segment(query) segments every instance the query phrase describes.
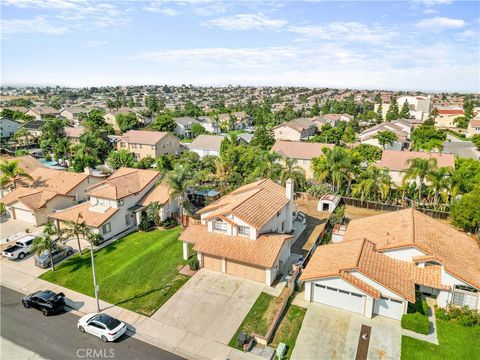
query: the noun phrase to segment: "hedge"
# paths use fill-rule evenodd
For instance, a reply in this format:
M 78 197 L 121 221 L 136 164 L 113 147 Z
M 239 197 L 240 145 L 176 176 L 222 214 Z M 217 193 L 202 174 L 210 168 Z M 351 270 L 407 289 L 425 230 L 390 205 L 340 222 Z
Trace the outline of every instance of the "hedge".
M 401 320 L 401 324 L 402 328 L 426 335 L 429 333 L 430 325 L 428 317 L 417 312 L 418 313 L 408 313 L 403 315 Z

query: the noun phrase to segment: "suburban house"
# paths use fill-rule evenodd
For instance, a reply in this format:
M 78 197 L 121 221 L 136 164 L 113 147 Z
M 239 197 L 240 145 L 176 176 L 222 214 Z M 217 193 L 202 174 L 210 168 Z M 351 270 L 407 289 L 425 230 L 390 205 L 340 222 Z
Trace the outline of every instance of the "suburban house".
M 452 128 L 456 127 L 456 125 L 454 121 L 457 117 L 461 117 L 464 116 L 464 110 L 462 109 L 437 109 L 438 114 L 435 118 L 435 126 L 439 127 Z
M 72 127 L 66 126 L 68 127 L 64 127 L 64 129 L 66 136 L 72 143 L 73 144 L 78 144 L 81 136 L 82 135 L 85 133 L 85 128 L 83 127 Z
M 227 195 L 222 197 L 198 211 L 201 217 L 201 224 L 190 224 L 181 235 L 180 239 L 183 243 L 183 255 L 186 260 L 189 255 L 189 244 L 193 244 L 201 267 L 208 269 L 249 279 L 271 285 L 277 276 L 283 272 L 290 254 L 291 243 L 293 239 L 291 234 L 293 227 L 293 198 L 294 192 L 293 181 L 287 180 L 286 189 L 269 179 L 264 179 L 243 186 Z
M 175 124 L 176 122 L 176 127 L 174 132 L 180 137 L 185 138 L 192 138 L 191 127 L 194 124 L 201 124 L 199 121 L 193 118 L 189 117 L 180 117 L 178 118 L 174 118 Z
M 386 144 L 384 149 L 400 150 L 408 146 L 408 138 L 410 133 L 404 123 L 390 122 L 386 122 L 367 129 L 360 133 L 360 142 L 363 144 L 367 144 L 379 147 L 383 149 L 383 146 L 379 142 L 377 138 L 379 132 L 387 131 L 392 132 L 396 135 L 396 141 L 392 144 Z
M 244 129 L 251 125 L 251 117 L 247 114 L 245 112 L 241 111 L 242 112 L 233 112 L 232 115 L 234 122 L 234 130 L 239 130 Z
M 23 220 L 36 226 L 42 225 L 46 223 L 49 215 L 56 210 L 63 209 L 87 200 L 87 188 L 101 181 L 100 178 L 84 173 L 75 173 L 50 169 L 38 166 L 33 170 L 28 173 L 33 177 L 33 181 L 27 180 L 20 182 L 17 187 L 0 199 L 13 219 Z
M 316 117 L 316 121 L 320 121 L 325 122 L 331 125 L 331 126 L 335 126 L 338 122 L 342 121 L 347 122 L 352 121 L 354 117 L 352 115 L 348 114 L 325 114 L 320 116 Z
M 78 126 L 81 122 L 81 119 L 80 119 L 83 115 L 86 116 L 88 115 L 89 109 L 81 107 L 67 107 L 60 111 L 60 115 L 68 120 L 70 124 Z
M 409 166 L 408 162 L 410 159 L 417 158 L 427 159 L 432 158 L 437 159 L 437 167 L 450 167 L 455 168 L 455 158 L 454 154 L 436 153 L 406 151 L 384 150 L 382 154 L 382 157 L 378 163 L 379 167 L 384 167 L 389 170 L 391 178 L 395 185 L 399 186 L 402 184 L 405 173 Z
M 305 171 L 306 178 L 309 179 L 313 178 L 313 170 L 311 164 L 311 160 L 324 154 L 322 150 L 324 148 L 329 148 L 333 150 L 334 144 L 311 143 L 301 142 L 293 142 L 277 140 L 271 150 L 273 152 L 277 153 L 283 157 L 295 160 L 295 164 L 300 167 Z
M 20 126 L 24 128 L 25 128 L 27 132 L 31 137 L 36 138 L 40 137 L 42 133 L 42 128 L 45 123 L 44 121 L 40 120 L 34 120 Z
M 60 111 L 53 108 L 54 107 L 46 106 L 38 106 L 40 107 L 35 107 L 28 110 L 25 114 L 30 116 L 34 116 L 35 120 L 42 120 L 46 118 L 47 117 L 57 117 L 60 113 Z
M 202 158 L 207 155 L 211 155 L 218 156 L 220 155 L 220 150 L 221 144 L 225 137 L 218 135 L 200 135 L 196 138 L 195 138 L 189 146 L 189 150 L 198 154 Z
M 5 118 L 1 117 L 3 118 L 0 118 L 0 137 L 3 138 L 9 138 L 13 136 L 18 128 L 19 128 L 21 124 L 17 121 Z
M 405 95 L 397 98 L 397 104 L 400 110 L 406 101 L 408 102 L 409 111 L 412 118 L 423 121 L 427 119 L 430 114 L 431 109 L 432 105 L 432 100 L 431 96 L 415 96 Z M 383 102 L 382 105 L 382 117 L 385 119 L 390 106 L 390 102 Z M 377 102 L 374 106 L 374 111 L 377 112 L 379 105 Z
M 156 158 L 164 154 L 178 154 L 180 150 L 179 140 L 174 136 L 166 132 L 152 131 L 130 130 L 123 135 L 122 135 L 116 145 L 118 150 L 126 150 L 132 153 L 136 161 L 146 157 Z
M 145 116 L 143 110 L 147 110 L 142 108 L 137 108 L 121 107 L 114 110 L 109 110 L 103 117 L 107 124 L 111 125 L 115 131 L 115 132 L 119 133 L 120 129 L 117 124 L 116 117 L 119 114 L 123 114 L 134 113 L 140 123 L 149 124 L 151 123 L 152 119 Z
M 480 118 L 478 119 L 473 119 L 469 122 L 466 133 L 466 137 L 470 138 L 475 135 L 479 135 L 480 133 Z
M 317 129 L 316 125 L 312 121 L 312 119 L 304 118 L 298 118 L 282 124 L 278 125 L 273 128 L 274 134 L 276 140 L 295 141 L 300 141 L 303 139 L 307 139 L 315 134 Z
M 159 215 L 160 220 L 163 221 L 169 218 L 175 217 L 179 211 L 179 206 L 178 199 L 172 199 L 170 195 L 170 190 L 169 186 L 163 183 L 160 183 L 149 192 L 136 204 L 142 207 L 138 209 L 137 208 L 136 213 L 140 211 L 144 210 L 150 205 L 156 201 L 160 206 Z
M 425 295 L 435 297 L 439 307 L 444 307 L 449 304 L 480 309 L 479 295 L 480 291 L 480 249 L 474 238 L 424 214 L 412 208 L 354 220 L 349 223 L 340 242 L 318 246 L 300 278 L 305 284 L 305 300 L 314 302 L 362 314 L 367 317 L 380 315 L 399 320 L 407 311 L 407 305 L 416 301 L 416 288 Z
M 218 123 L 207 116 L 201 116 L 196 119 L 198 120 L 200 125 L 208 132 L 213 134 L 217 134 L 221 133 L 221 129 Z
M 106 179 L 94 185 L 89 187 L 87 193 L 90 199 L 87 202 L 50 214 L 51 218 L 57 221 L 58 226 L 62 226 L 61 221 L 76 221 L 80 216 L 93 233 L 101 235 L 104 241 L 126 231 L 137 227 L 141 220 L 142 211 L 147 202 L 144 198 L 155 186 L 155 184 L 159 177 L 159 172 L 152 170 L 147 170 L 127 168 L 120 168 Z M 158 196 L 158 201 L 162 201 L 160 192 L 154 196 Z
M 29 174 L 38 168 L 46 169 L 47 167 L 39 161 L 30 155 L 26 155 L 19 157 L 1 156 L 0 160 L 9 162 L 12 161 L 17 161 L 20 168 Z M 4 184 L 0 189 L 0 199 L 7 193 L 13 190 L 13 184 Z M 18 184 L 27 186 L 31 184 L 31 182 L 26 182 L 20 181 L 16 183 Z M 0 170 L 0 176 L 2 173 Z

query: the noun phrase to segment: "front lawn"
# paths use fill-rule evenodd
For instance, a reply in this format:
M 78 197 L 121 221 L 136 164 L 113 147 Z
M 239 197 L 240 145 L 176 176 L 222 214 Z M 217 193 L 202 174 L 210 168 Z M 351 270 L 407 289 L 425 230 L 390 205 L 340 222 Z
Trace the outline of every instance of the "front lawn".
M 440 359 L 458 360 L 465 359 L 476 359 L 480 353 L 480 327 L 466 327 L 461 325 L 436 318 L 439 346 L 430 343 L 404 336 L 402 337 L 401 358 L 405 360 L 423 360 L 427 359 L 431 360 Z
M 170 298 L 189 278 L 178 273 L 179 268 L 187 262 L 182 259 L 182 244 L 178 239 L 182 227 L 177 227 L 169 230 L 142 232 L 135 232 L 109 245 L 95 253 L 95 262 L 100 298 L 105 301 L 145 315 L 150 316 Z M 43 279 L 85 294 L 94 297 L 90 255 L 88 251 L 81 255 L 74 256 L 61 264 L 55 272 L 48 271 L 40 277 Z
M 262 292 L 252 307 L 237 331 L 230 341 L 229 346 L 240 350 L 244 350 L 239 345 L 237 339 L 239 334 L 244 331 L 251 335 L 254 333 L 263 336 L 265 336 L 281 304 L 282 298 L 273 296 Z M 276 348 L 281 341 L 286 344 L 288 348 L 286 359 L 290 357 L 293 349 L 305 315 L 306 309 L 293 305 L 289 305 L 276 331 L 273 339 L 269 346 Z

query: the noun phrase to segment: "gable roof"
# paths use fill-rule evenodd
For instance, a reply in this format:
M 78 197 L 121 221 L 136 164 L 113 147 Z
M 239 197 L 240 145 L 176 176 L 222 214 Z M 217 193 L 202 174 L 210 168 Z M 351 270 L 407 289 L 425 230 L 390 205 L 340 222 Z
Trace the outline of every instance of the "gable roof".
M 198 137 L 193 140 L 189 147 L 191 149 L 195 149 L 220 151 L 221 144 L 222 142 L 225 138 L 224 136 L 210 135 L 199 135 Z
M 109 207 L 106 211 L 97 211 L 91 210 L 91 205 L 88 201 L 78 205 L 55 212 L 49 215 L 50 219 L 51 218 L 57 219 L 61 221 L 77 221 L 79 215 L 81 215 L 83 221 L 89 226 L 97 228 L 103 224 L 115 214 L 118 210 L 118 208 Z
M 380 166 L 388 168 L 389 170 L 400 171 L 406 170 L 409 167 L 408 162 L 409 159 L 418 158 L 426 159 L 435 158 L 437 161 L 437 167 L 455 167 L 455 158 L 454 154 L 434 153 L 425 152 L 405 151 L 387 150 L 383 150 L 382 157 L 379 163 Z
M 6 205 L 11 205 L 17 202 L 19 202 L 23 204 L 30 209 L 34 211 L 40 209 L 48 204 L 49 201 L 58 196 L 70 197 L 69 195 L 61 194 L 52 191 L 22 187 L 17 187 L 9 193 L 4 196 L 0 201 Z
M 182 125 L 187 125 L 195 123 L 200 123 L 199 121 L 193 118 L 189 117 L 177 117 L 179 118 L 174 118 L 175 123 Z
M 160 176 L 158 171 L 151 170 L 135 169 L 122 167 L 120 168 L 108 178 L 101 182 L 92 186 L 88 190 L 88 194 L 91 196 L 116 200 L 121 199 L 132 194 L 136 194 L 144 189 Z
M 30 155 L 23 155 L 25 156 L 17 157 L 1 157 L 1 160 L 10 161 L 18 161 L 18 166 L 26 172 L 30 174 L 32 171 L 38 168 L 47 168 L 47 166 L 46 166 L 32 156 Z
M 274 129 L 286 126 L 295 130 L 299 132 L 301 132 L 311 127 L 315 127 L 315 124 L 313 123 L 313 119 L 309 118 L 298 118 L 276 126 L 275 125 Z
M 144 196 L 137 204 L 143 206 L 149 206 L 149 205 L 154 202 L 158 202 L 161 206 L 162 205 L 169 201 L 170 197 L 170 189 L 167 185 L 161 184 L 159 184 L 153 189 Z
M 231 214 L 257 229 L 261 229 L 269 220 L 289 202 L 283 187 L 269 179 L 263 179 L 243 186 L 215 201 L 197 212 L 200 214 L 208 213 L 205 219 L 213 219 L 223 215 Z
M 473 286 L 480 288 L 480 247 L 473 238 L 449 225 L 434 219 L 414 209 L 407 209 L 355 220 L 350 222 L 345 233 L 342 243 L 348 244 L 359 239 L 365 238 L 375 244 L 378 251 L 413 246 L 426 254 L 435 258 L 445 266 L 446 271 Z
M 121 140 L 131 143 L 139 144 L 154 145 L 169 134 L 166 132 L 152 131 L 130 130 L 121 136 Z
M 68 127 L 64 127 L 64 129 L 65 133 L 68 138 L 78 138 L 85 133 L 85 128 L 83 127 L 72 127 L 66 126 Z
M 329 148 L 333 150 L 334 144 L 311 143 L 301 142 L 293 142 L 277 140 L 273 147 L 272 146 L 272 151 L 277 153 L 285 157 L 295 159 L 304 159 L 309 160 L 316 157 L 323 155 L 322 148 Z
M 30 173 L 34 180 L 32 186 L 34 188 L 40 188 L 43 190 L 47 190 L 55 192 L 62 194 L 67 194 L 91 175 L 84 173 L 76 173 L 70 172 L 51 169 L 47 168 L 39 167 Z
M 194 243 L 194 250 L 205 254 L 222 257 L 233 260 L 249 264 L 266 268 L 271 268 L 274 264 L 286 240 L 292 238 L 292 235 L 278 234 L 274 233 L 270 234 L 262 234 L 255 240 L 239 236 L 230 236 L 213 232 L 209 232 L 205 225 L 192 224 L 188 226 L 180 236 L 179 239 L 190 243 Z

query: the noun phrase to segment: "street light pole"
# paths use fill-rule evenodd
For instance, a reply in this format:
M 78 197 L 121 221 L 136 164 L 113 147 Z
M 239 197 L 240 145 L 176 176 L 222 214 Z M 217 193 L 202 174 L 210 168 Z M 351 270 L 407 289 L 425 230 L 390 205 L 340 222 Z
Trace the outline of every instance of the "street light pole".
M 96 280 L 96 276 L 94 258 L 93 245 L 91 241 L 90 242 L 90 247 L 92 266 L 93 281 L 94 287 L 95 297 L 96 299 L 97 311 L 100 312 L 99 298 L 98 295 L 98 286 Z

